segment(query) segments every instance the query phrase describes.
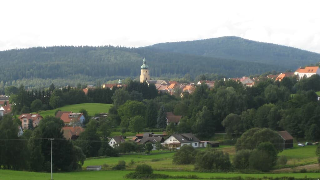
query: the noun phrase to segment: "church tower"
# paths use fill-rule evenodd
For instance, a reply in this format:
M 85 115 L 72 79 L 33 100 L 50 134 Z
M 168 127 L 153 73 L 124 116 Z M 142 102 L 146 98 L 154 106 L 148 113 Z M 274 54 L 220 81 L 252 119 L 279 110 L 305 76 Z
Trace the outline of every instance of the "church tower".
M 146 61 L 144 57 L 143 62 L 143 66 L 142 64 L 141 68 L 140 83 L 142 83 L 147 80 L 150 80 L 149 70 L 148 69 L 148 65 L 146 65 Z

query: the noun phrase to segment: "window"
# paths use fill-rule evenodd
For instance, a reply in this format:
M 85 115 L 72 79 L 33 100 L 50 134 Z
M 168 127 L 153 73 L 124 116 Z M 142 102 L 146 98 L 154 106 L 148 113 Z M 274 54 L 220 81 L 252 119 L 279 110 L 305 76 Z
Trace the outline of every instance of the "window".
M 197 142 L 196 144 L 195 142 L 195 146 L 198 146 Z

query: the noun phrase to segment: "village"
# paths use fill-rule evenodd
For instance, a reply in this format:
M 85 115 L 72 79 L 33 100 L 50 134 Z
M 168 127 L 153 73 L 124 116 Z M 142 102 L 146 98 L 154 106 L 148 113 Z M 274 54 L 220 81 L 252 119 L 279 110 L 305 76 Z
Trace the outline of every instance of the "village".
M 175 150 L 184 145 L 190 145 L 195 148 L 202 147 L 219 147 L 219 141 L 201 141 L 193 133 L 169 134 L 165 131 L 161 134 L 155 134 L 152 132 L 147 132 L 128 137 L 120 136 L 108 137 L 109 145 L 114 148 L 126 141 L 130 141 L 135 143 L 144 145 L 147 143 L 151 143 L 153 147 L 153 150 L 156 150 L 158 144 L 166 148 Z M 143 59 L 143 63 L 141 67 L 140 83 L 147 83 L 148 86 L 153 85 L 155 86 L 159 94 L 167 94 L 171 95 L 178 94 L 182 98 L 189 94 L 191 94 L 195 91 L 196 87 L 205 84 L 210 89 L 214 89 L 216 81 L 212 81 L 202 80 L 195 83 L 180 83 L 176 81 L 158 80 L 151 80 L 149 69 L 145 59 Z M 294 72 L 285 72 L 273 75 L 268 75 L 265 77 L 254 77 L 250 78 L 248 77 L 223 79 L 222 81 L 233 81 L 241 83 L 244 87 L 251 88 L 262 79 L 269 79 L 276 82 L 280 82 L 285 78 L 290 78 L 294 77 L 298 80 L 305 78 L 309 78 L 314 75 L 320 75 L 320 70 L 318 66 L 307 66 L 298 69 Z M 86 120 L 83 113 L 79 113 L 70 111 L 57 111 L 55 117 L 63 121 L 64 125 L 62 129 L 64 137 L 68 140 L 76 140 L 85 129 L 85 124 L 84 123 Z M 20 114 L 18 118 L 22 124 L 19 127 L 19 136 L 22 136 L 24 131 L 31 128 L 33 129 L 37 127 L 43 118 L 40 114 L 34 113 Z M 9 96 L 1 95 L 0 98 L 0 117 L 6 114 L 11 114 L 12 105 L 9 100 Z M 286 131 L 277 131 L 283 140 L 283 149 L 289 148 L 293 148 L 293 137 Z M 182 117 L 181 115 L 176 115 L 172 112 L 166 112 L 166 126 L 173 124 L 174 126 L 178 126 Z M 100 88 L 107 89 L 120 88 L 125 88 L 127 84 L 123 84 L 120 79 L 117 84 L 103 84 Z M 101 118 L 108 118 L 108 112 L 105 112 L 96 117 L 92 117 L 90 118 L 98 120 Z M 97 88 L 91 85 L 83 89 L 83 92 L 87 95 L 88 91 Z

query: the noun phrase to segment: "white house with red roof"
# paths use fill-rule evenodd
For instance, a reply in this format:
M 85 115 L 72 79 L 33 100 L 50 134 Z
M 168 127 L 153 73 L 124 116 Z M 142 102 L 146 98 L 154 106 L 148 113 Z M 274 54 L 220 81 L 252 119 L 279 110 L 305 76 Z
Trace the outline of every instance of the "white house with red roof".
M 308 78 L 312 76 L 312 75 L 316 75 L 316 74 L 320 75 L 320 71 L 319 66 L 309 66 L 301 68 L 300 68 L 295 71 L 294 74 L 298 76 L 299 78 L 300 79 L 305 77 Z

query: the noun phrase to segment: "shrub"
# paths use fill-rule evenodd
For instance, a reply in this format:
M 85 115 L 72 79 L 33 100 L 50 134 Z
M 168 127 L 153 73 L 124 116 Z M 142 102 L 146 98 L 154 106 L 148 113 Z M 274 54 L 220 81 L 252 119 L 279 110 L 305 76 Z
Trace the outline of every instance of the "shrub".
M 148 175 L 153 174 L 153 170 L 151 166 L 144 164 L 140 165 L 138 165 L 135 170 L 135 172 L 139 174 L 143 174 Z
M 201 151 L 197 153 L 195 160 L 195 169 L 200 170 L 212 170 L 225 171 L 230 169 L 231 167 L 231 165 L 229 155 L 228 153 L 223 153 L 222 151 L 218 151 L 214 149 L 206 149 L 205 151 Z
M 258 150 L 254 150 L 251 154 L 249 158 L 249 166 L 252 170 L 253 169 L 261 171 L 266 172 L 270 170 L 271 170 L 273 162 L 272 162 L 273 160 L 271 159 L 266 151 Z
M 184 145 L 174 154 L 173 159 L 173 163 L 176 164 L 193 164 L 195 161 L 195 157 L 197 153 L 197 152 L 193 147 L 188 145 Z
M 262 128 L 264 129 L 257 128 L 253 128 L 243 133 L 241 137 L 237 139 L 236 148 L 237 152 L 238 150 L 247 149 L 252 150 L 258 147 L 260 143 L 266 142 L 270 142 L 273 144 L 277 151 L 281 151 L 283 147 L 282 146 L 282 140 L 278 133 L 268 128 Z
M 251 152 L 250 150 L 242 150 L 238 151 L 235 155 L 233 160 L 233 164 L 236 169 L 245 169 L 249 168 L 249 160 Z
M 117 162 L 119 163 L 114 167 L 112 168 L 115 170 L 125 170 L 126 169 L 126 165 L 125 161 L 122 160 Z
M 307 170 L 304 168 L 300 170 L 300 173 L 307 173 Z
M 283 155 L 284 156 L 280 156 L 278 159 L 278 164 L 281 165 L 286 165 L 287 163 L 287 157 Z
M 146 154 L 150 154 L 150 153 L 153 148 L 153 147 L 152 143 L 148 142 L 145 144 L 145 150 Z
M 129 166 L 131 166 L 135 164 L 135 162 L 132 158 L 130 162 L 129 161 Z

